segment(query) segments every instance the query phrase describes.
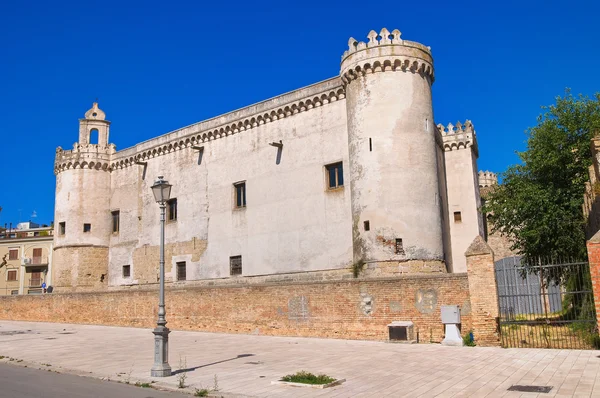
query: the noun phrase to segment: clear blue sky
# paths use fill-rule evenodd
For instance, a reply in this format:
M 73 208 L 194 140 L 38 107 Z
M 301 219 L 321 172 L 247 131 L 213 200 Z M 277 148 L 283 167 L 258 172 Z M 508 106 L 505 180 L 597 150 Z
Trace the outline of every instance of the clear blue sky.
M 341 56 L 350 36 L 364 41 L 369 30 L 401 29 L 403 38 L 431 46 L 435 61 L 434 110 L 437 124 L 472 119 L 478 135 L 480 151 L 479 168 L 500 172 L 516 161 L 515 150 L 523 150 L 526 128 L 535 125 L 542 104 L 550 104 L 569 87 L 576 93 L 591 95 L 600 89 L 600 30 L 597 26 L 600 2 L 591 0 L 501 1 L 305 1 L 299 2 L 221 1 L 103 1 L 6 1 L 0 7 L 0 131 L 4 168 L 0 223 L 26 221 L 35 209 L 39 223 L 49 223 L 53 218 L 55 180 L 52 165 L 57 145 L 69 150 L 78 137 L 78 121 L 96 97 L 111 122 L 111 140 L 120 149 L 195 122 L 337 75 Z

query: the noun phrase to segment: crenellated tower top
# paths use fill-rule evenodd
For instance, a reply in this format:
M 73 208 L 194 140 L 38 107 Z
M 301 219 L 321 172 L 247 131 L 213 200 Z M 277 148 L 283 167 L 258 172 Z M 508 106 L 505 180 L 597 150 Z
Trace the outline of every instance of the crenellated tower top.
M 479 171 L 478 174 L 479 187 L 481 188 L 490 187 L 498 184 L 498 179 L 496 173 L 495 173 L 488 171 Z
M 98 103 L 94 102 L 91 109 L 86 112 L 84 118 L 79 120 L 79 138 L 78 142 L 74 143 L 72 150 L 63 150 L 61 146 L 56 149 L 55 166 L 55 175 L 65 170 L 81 168 L 110 171 L 110 166 L 111 156 L 116 152 L 116 148 L 114 144 L 109 144 L 109 131 L 110 121 L 105 120 L 107 115 L 98 107 Z
M 460 121 L 454 125 L 450 122 L 446 127 L 439 123 L 437 127 L 442 139 L 443 148 L 445 152 L 469 148 L 471 147 L 477 157 L 478 155 L 478 147 L 475 130 L 471 121 L 467 119 L 463 125 Z
M 418 73 L 428 78 L 432 84 L 434 80 L 433 60 L 430 47 L 414 42 L 401 39 L 401 32 L 396 29 L 391 32 L 384 28 L 378 33 L 372 30 L 368 35 L 368 42 L 358 41 L 351 37 L 348 42 L 349 48 L 342 56 L 340 76 L 345 85 L 362 74 L 389 71 L 400 71 Z

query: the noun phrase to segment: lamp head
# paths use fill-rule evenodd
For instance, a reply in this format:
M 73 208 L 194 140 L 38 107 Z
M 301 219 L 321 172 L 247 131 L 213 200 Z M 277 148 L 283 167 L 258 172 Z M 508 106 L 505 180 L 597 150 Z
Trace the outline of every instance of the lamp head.
M 153 192 L 156 202 L 160 204 L 163 204 L 170 199 L 170 194 L 172 185 L 168 183 L 165 179 L 164 181 L 163 176 L 159 176 L 158 179 L 151 188 Z

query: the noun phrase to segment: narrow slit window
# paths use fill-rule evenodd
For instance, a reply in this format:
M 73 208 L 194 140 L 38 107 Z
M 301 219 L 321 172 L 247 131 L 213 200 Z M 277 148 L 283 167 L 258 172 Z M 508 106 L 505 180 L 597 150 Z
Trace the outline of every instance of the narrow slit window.
M 177 269 L 176 267 L 177 276 L 176 274 L 177 280 L 178 281 L 185 281 L 186 279 L 186 262 L 177 262 L 176 265 Z
M 343 187 L 344 183 L 343 172 L 343 165 L 342 161 L 337 163 L 331 164 L 326 166 L 328 181 L 328 189 L 334 189 L 338 188 Z
M 456 211 L 458 212 L 454 212 L 454 221 L 455 223 L 459 223 L 462 222 L 462 216 L 460 211 Z
M 113 233 L 117 233 L 119 232 L 120 224 L 120 211 L 116 210 L 118 211 L 113 211 L 111 212 L 112 222 L 112 231 Z
M 370 229 L 370 223 L 367 219 L 367 221 L 364 221 L 364 229 L 365 231 L 369 231 Z
M 65 235 L 66 227 L 66 222 L 60 222 L 59 225 L 59 235 Z
M 369 138 L 369 150 L 372 151 L 372 138 Z
M 84 223 L 83 226 L 83 232 L 86 233 L 91 232 L 91 224 L 89 223 Z
M 177 219 L 177 200 L 178 199 L 174 198 L 167 201 L 167 221 L 172 222 L 176 221 Z
M 230 274 L 231 276 L 240 275 L 242 274 L 242 256 L 233 256 L 231 257 L 230 258 Z
M 246 207 L 246 183 L 244 182 L 239 182 L 234 184 L 235 196 L 235 207 L 238 208 L 242 208 Z

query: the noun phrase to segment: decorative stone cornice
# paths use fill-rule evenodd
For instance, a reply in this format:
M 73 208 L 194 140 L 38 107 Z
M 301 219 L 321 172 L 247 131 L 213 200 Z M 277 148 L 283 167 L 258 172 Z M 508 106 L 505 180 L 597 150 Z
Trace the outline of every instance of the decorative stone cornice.
M 83 144 L 75 143 L 72 150 L 63 150 L 61 146 L 56 149 L 54 172 L 56 174 L 69 169 L 93 169 L 97 170 L 110 171 L 110 164 L 111 156 L 116 152 L 116 148 L 114 144 L 110 144 L 107 146 L 103 146 L 96 144 Z
M 139 162 L 169 153 L 187 148 L 252 129 L 256 127 L 320 107 L 345 98 L 345 90 L 338 77 L 285 94 L 257 104 L 184 128 L 116 153 L 111 158 L 109 170 L 129 167 Z
M 353 80 L 364 74 L 390 71 L 398 71 L 416 73 L 429 78 L 432 84 L 434 80 L 433 60 L 430 48 L 419 43 L 400 39 L 401 32 L 397 29 L 390 32 L 384 27 L 379 34 L 372 30 L 368 36 L 369 42 L 359 42 L 351 37 L 348 42 L 349 48 L 342 56 L 340 75 L 344 84 L 348 84 Z
M 446 128 L 441 124 L 436 125 L 442 138 L 443 146 L 445 152 L 463 149 L 470 148 L 474 151 L 476 156 L 478 156 L 478 148 L 475 131 L 471 121 L 467 120 L 464 125 L 459 122 L 455 125 L 449 123 Z
M 478 174 L 478 179 L 479 187 L 481 188 L 490 187 L 498 184 L 497 174 L 489 171 L 479 171 Z

